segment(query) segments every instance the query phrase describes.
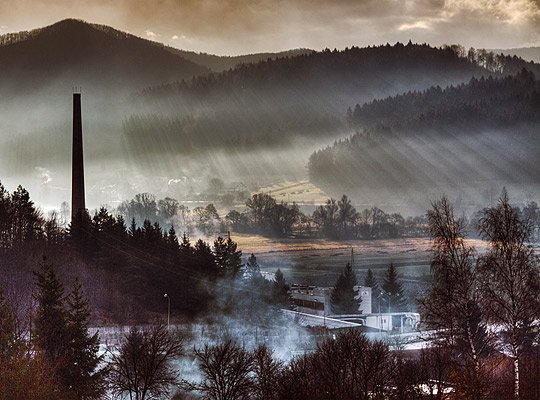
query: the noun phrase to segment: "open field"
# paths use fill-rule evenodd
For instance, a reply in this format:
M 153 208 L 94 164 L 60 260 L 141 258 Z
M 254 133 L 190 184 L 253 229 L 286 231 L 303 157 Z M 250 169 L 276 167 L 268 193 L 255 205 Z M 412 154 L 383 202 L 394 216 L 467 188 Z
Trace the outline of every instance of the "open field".
M 290 203 L 295 202 L 300 205 L 318 205 L 323 204 L 330 197 L 326 194 L 318 187 L 306 180 L 292 182 L 288 181 L 281 182 L 273 185 L 260 188 L 257 192 L 268 194 L 275 198 L 278 201 L 284 201 Z
M 278 268 L 282 270 L 288 282 L 293 283 L 327 286 L 333 285 L 346 263 L 351 260 L 351 248 L 354 254 L 354 267 L 359 283 L 363 282 L 366 273 L 369 268 L 373 270 L 375 277 L 381 282 L 385 272 L 391 262 L 395 264 L 401 276 L 405 290 L 410 298 L 416 297 L 428 288 L 431 280 L 430 272 L 431 242 L 429 238 L 399 238 L 401 239 L 336 241 L 321 239 L 272 239 L 256 235 L 244 235 L 236 234 L 232 237 L 237 242 L 245 257 L 252 253 L 256 255 L 261 271 L 273 274 Z M 480 252 L 486 248 L 486 243 L 480 240 L 469 240 Z

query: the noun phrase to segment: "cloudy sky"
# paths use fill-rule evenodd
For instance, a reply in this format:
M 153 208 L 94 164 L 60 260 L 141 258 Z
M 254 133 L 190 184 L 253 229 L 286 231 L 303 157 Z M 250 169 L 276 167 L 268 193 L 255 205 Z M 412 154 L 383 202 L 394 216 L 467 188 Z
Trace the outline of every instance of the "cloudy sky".
M 73 17 L 104 24 L 180 48 L 219 54 L 237 54 L 305 47 L 316 49 L 375 44 L 400 41 L 426 42 L 438 45 L 446 43 L 458 43 L 479 48 L 508 48 L 540 45 L 540 0 L 289 0 L 43 0 L 1 0 L 0 5 L 0 33 L 31 29 L 50 24 L 64 18 Z

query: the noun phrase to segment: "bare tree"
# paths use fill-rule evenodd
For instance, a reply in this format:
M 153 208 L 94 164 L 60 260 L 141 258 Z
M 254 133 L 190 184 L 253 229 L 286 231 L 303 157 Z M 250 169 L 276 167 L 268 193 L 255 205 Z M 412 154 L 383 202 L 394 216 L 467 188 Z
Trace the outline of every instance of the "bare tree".
M 429 399 L 436 400 L 442 400 L 445 396 L 445 392 L 449 385 L 451 369 L 451 362 L 452 356 L 450 350 L 447 346 L 439 344 L 435 344 L 435 346 L 422 349 L 419 360 L 419 364 L 420 374 L 429 393 Z
M 538 259 L 533 247 L 530 243 L 533 232 L 533 224 L 529 218 L 521 219 L 518 210 L 510 205 L 507 193 L 504 190 L 497 206 L 485 210 L 484 215 L 480 222 L 480 230 L 483 238 L 490 242 L 490 249 L 480 260 L 480 265 L 484 278 L 484 306 L 487 311 L 490 321 L 502 328 L 498 330 L 499 340 L 503 345 L 506 352 L 512 356 L 514 364 L 514 398 L 518 399 L 520 395 L 520 360 L 532 343 L 535 334 L 534 330 L 540 317 L 540 273 L 538 267 Z
M 200 392 L 205 399 L 218 400 L 237 400 L 250 399 L 251 394 L 254 387 L 253 374 L 254 355 L 244 350 L 231 340 L 228 340 L 221 344 L 213 346 L 206 345 L 200 349 L 195 349 L 195 356 L 199 363 L 203 379 L 199 382 L 185 382 L 184 386 L 189 390 L 194 390 Z
M 254 375 L 253 398 L 259 400 L 272 400 L 277 399 L 278 390 L 280 377 L 284 368 L 282 363 L 273 359 L 271 351 L 265 346 L 259 346 L 254 352 L 253 369 Z
M 439 341 L 453 350 L 456 361 L 462 371 L 466 372 L 472 382 L 467 397 L 474 399 L 485 398 L 487 383 L 484 379 L 487 365 L 484 361 L 492 350 L 493 340 L 487 329 L 485 316 L 481 307 L 481 280 L 478 272 L 474 248 L 466 245 L 465 225 L 463 220 L 455 218 L 452 207 L 444 196 L 442 199 L 433 203 L 432 208 L 428 213 L 428 219 L 433 242 L 432 272 L 434 276 L 434 283 L 427 297 L 420 302 L 426 326 L 437 330 Z
M 363 334 L 356 330 L 348 330 L 338 334 L 335 339 L 328 339 L 319 344 L 315 352 L 297 358 L 293 360 L 280 378 L 280 399 L 313 400 L 348 400 L 352 399 L 365 400 L 375 398 L 384 398 L 385 390 L 390 384 L 391 374 L 391 359 L 388 346 L 380 341 L 371 341 Z
M 139 328 L 133 327 L 125 337 L 118 351 L 112 350 L 111 370 L 109 378 L 109 386 L 114 396 L 121 398 L 128 396 L 132 400 L 159 399 L 168 394 L 171 389 L 180 383 L 178 374 L 171 362 L 183 354 L 185 337 L 177 332 L 171 334 L 163 324 L 148 328 Z

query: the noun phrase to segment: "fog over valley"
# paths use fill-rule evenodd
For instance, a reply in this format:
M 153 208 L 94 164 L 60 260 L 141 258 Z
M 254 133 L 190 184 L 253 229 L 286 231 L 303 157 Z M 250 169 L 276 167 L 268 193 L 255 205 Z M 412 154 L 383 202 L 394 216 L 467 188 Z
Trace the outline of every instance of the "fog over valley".
M 540 382 L 540 0 L 298 0 L 290 1 L 108 0 L 21 0 L 0 2 L 0 400 L 538 400 Z
M 203 191 L 210 179 L 217 177 L 227 183 L 242 182 L 253 192 L 273 183 L 309 179 L 308 160 L 312 153 L 371 126 L 373 122 L 351 125 L 346 111 L 355 105 L 404 93 L 466 83 L 473 77 L 504 76 L 526 67 L 538 72 L 538 65 L 485 52 L 471 53 L 457 46 L 440 49 L 413 43 L 317 52 L 308 50 L 230 58 L 183 52 L 100 25 L 95 25 L 76 20 L 66 20 L 38 30 L 5 36 L 0 47 L 2 74 L 0 86 L 5 94 L 0 101 L 0 153 L 0 168 L 5 172 L 3 182 L 10 189 L 23 182 L 44 209 L 58 208 L 60 203 L 69 199 L 71 110 L 70 93 L 77 87 L 82 91 L 84 144 L 89 208 L 95 208 L 103 204 L 114 205 L 142 191 L 179 198 Z M 463 151 L 474 153 L 477 141 L 468 130 L 479 131 L 473 126 L 451 127 L 451 136 L 467 137 L 456 144 L 449 141 L 447 132 L 418 133 L 418 139 L 402 143 L 400 138 L 383 138 L 387 143 L 360 156 L 370 165 L 343 170 L 330 186 L 321 186 L 331 196 L 349 193 L 357 204 L 404 205 L 399 195 L 377 190 L 375 186 L 392 187 L 396 181 L 408 182 L 410 192 L 423 193 L 408 212 L 417 212 L 426 208 L 431 197 L 445 192 L 448 187 L 443 182 L 455 182 L 460 177 L 450 176 L 442 180 L 431 172 L 431 166 L 439 159 L 422 156 L 428 135 L 432 138 L 427 146 L 440 146 L 460 164 Z M 510 183 L 505 168 L 501 167 L 471 180 L 482 183 L 472 193 L 499 190 Z M 415 176 L 429 176 L 417 185 L 402 175 L 399 158 L 403 152 L 418 171 Z M 503 138 L 508 135 L 494 126 L 481 135 Z M 519 147 L 511 150 L 526 163 L 529 156 Z M 434 180 L 440 182 L 428 192 L 418 190 Z M 480 199 L 477 194 L 469 195 L 471 203 Z M 364 174 L 365 168 L 375 168 L 373 174 Z M 363 178 L 357 181 L 347 178 L 351 174 Z M 512 154 L 505 154 L 508 159 L 518 160 Z M 461 147 L 464 140 L 475 142 Z M 479 120 L 476 124 L 485 125 L 487 121 Z M 475 164 L 466 164 L 469 171 Z

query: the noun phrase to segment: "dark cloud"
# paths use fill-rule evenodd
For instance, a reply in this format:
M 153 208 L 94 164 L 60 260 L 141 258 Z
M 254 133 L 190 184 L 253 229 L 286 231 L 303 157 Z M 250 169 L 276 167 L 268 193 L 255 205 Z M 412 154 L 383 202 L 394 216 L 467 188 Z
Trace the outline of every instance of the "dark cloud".
M 342 47 L 353 44 L 364 45 L 409 40 L 439 44 L 460 42 L 467 46 L 484 47 L 515 47 L 540 44 L 540 0 L 338 0 L 330 2 L 326 0 L 138 0 L 96 1 L 68 0 L 10 0 L 0 3 L 0 29 L 12 31 L 45 25 L 62 18 L 73 17 L 106 24 L 179 47 L 222 54 L 230 54 L 303 47 L 319 49 L 326 47 Z

